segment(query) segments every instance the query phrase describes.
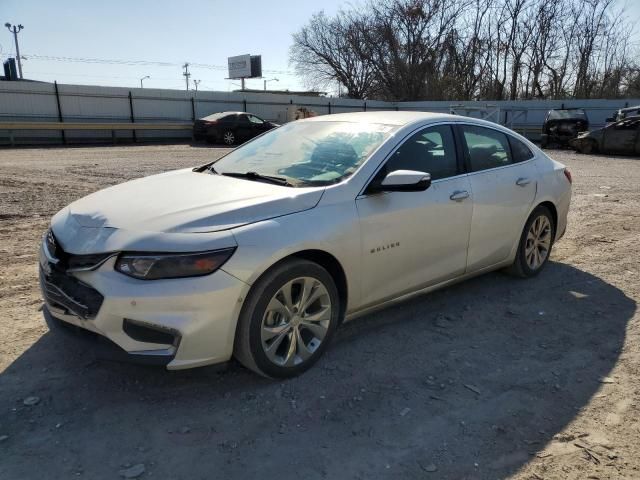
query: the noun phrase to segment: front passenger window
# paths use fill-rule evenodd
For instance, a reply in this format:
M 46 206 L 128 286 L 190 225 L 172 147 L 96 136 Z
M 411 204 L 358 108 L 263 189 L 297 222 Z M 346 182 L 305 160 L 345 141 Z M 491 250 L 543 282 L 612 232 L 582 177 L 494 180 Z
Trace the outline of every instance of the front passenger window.
M 506 135 L 498 131 L 487 128 L 467 125 L 461 126 L 471 166 L 471 170 L 475 172 L 508 165 L 512 163 L 511 154 L 508 140 Z
M 427 128 L 416 133 L 407 140 L 396 150 L 383 169 L 382 176 L 397 170 L 412 170 L 430 173 L 432 181 L 458 175 L 455 145 L 451 127 L 447 125 L 441 125 Z

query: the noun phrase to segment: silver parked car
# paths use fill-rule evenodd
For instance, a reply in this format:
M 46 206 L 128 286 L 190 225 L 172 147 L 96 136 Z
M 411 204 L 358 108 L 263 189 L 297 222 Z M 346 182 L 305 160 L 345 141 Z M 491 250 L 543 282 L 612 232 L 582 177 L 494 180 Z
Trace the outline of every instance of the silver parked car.
M 537 275 L 547 263 L 553 244 L 565 231 L 571 193 L 571 177 L 567 169 L 518 134 L 495 124 L 470 118 L 421 112 L 370 112 L 324 116 L 293 122 L 265 133 L 209 165 L 161 174 L 111 187 L 74 202 L 54 216 L 41 248 L 40 275 L 47 319 L 51 326 L 69 327 L 130 358 L 180 369 L 224 362 L 234 356 L 245 366 L 268 377 L 289 377 L 303 372 L 321 356 L 341 322 L 392 302 L 502 267 L 523 278 Z

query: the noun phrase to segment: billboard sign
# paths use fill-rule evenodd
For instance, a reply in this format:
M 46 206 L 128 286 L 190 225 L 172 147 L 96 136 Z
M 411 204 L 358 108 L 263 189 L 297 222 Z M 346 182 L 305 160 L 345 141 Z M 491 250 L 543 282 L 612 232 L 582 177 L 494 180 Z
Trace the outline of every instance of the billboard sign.
M 247 78 L 251 77 L 251 56 L 249 54 L 231 57 L 228 58 L 228 77 L 231 79 Z
M 247 54 L 233 57 L 228 57 L 228 78 L 230 79 L 253 78 L 262 77 L 261 56 L 254 56 Z

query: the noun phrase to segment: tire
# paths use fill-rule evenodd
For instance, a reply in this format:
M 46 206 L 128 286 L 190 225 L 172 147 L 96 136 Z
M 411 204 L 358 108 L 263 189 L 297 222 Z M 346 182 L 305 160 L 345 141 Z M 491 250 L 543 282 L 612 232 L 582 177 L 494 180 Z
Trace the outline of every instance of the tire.
M 556 227 L 554 223 L 552 214 L 548 208 L 544 206 L 538 206 L 532 213 L 526 223 L 520 238 L 514 263 L 507 270 L 508 273 L 523 278 L 533 277 L 539 274 L 546 265 L 551 254 Z M 538 220 L 541 222 L 536 225 L 541 229 L 536 236 L 534 225 Z M 540 242 L 532 248 L 532 238 L 530 234 Z M 539 257 L 545 252 L 543 258 Z M 543 240 L 547 239 L 548 243 Z M 535 250 L 537 250 L 537 257 Z
M 228 130 L 224 132 L 222 136 L 222 140 L 224 144 L 230 146 L 235 144 L 237 139 L 236 140 L 236 136 L 234 132 L 230 130 Z
M 238 323 L 234 345 L 234 356 L 241 364 L 261 375 L 272 378 L 290 378 L 303 373 L 317 361 L 327 347 L 339 323 L 341 308 L 339 295 L 334 280 L 326 270 L 316 263 L 301 259 L 289 259 L 277 265 L 263 275 L 253 286 L 243 306 Z M 313 299 L 305 308 L 300 303 L 304 291 L 308 292 L 306 299 Z M 285 292 L 289 292 L 288 301 Z
M 596 145 L 594 144 L 596 143 L 591 140 L 586 141 L 581 144 L 580 148 L 580 153 L 585 154 L 589 154 L 594 153 L 597 149 Z

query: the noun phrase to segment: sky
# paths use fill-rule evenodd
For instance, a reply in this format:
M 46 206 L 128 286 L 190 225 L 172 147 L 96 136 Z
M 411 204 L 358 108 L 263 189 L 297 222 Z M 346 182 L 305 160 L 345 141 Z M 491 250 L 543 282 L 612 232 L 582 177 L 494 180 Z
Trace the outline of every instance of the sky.
M 140 77 L 151 76 L 143 81 L 145 88 L 185 89 L 182 65 L 187 62 L 209 66 L 190 66 L 191 80 L 200 80 L 199 90 L 229 91 L 240 88 L 239 82 L 226 80 L 227 57 L 244 54 L 262 55 L 263 75 L 266 79 L 279 78 L 268 83 L 268 88 L 297 90 L 306 88 L 296 76 L 287 59 L 293 33 L 306 24 L 313 13 L 323 10 L 329 15 L 360 2 L 341 0 L 235 0 L 99 0 L 0 0 L 0 23 L 22 24 L 25 28 L 18 35 L 25 78 L 71 84 L 84 84 L 135 87 L 140 86 Z M 0 25 L 0 56 L 3 60 L 14 53 L 13 35 Z M 618 0 L 620 6 L 624 5 L 629 16 L 640 21 L 640 0 Z M 170 65 L 159 66 L 152 63 L 132 64 L 69 61 L 69 58 L 145 62 L 162 62 Z M 263 80 L 247 80 L 246 88 L 263 88 Z
M 305 87 L 296 77 L 287 59 L 292 34 L 307 23 L 312 14 L 322 9 L 330 15 L 350 4 L 344 0 L 276 0 L 268 2 L 257 0 L 189 0 L 185 1 L 149 0 L 0 0 L 0 54 L 3 60 L 15 53 L 13 36 L 3 25 L 7 22 L 24 26 L 19 36 L 24 78 L 63 83 L 135 87 L 140 85 L 140 77 L 150 75 L 144 82 L 144 88 L 186 88 L 181 65 L 186 62 L 215 66 L 220 68 L 190 67 L 191 80 L 200 80 L 199 89 L 225 91 L 239 88 L 239 81 L 227 81 L 227 57 L 245 54 L 262 55 L 263 76 L 280 80 L 268 82 L 268 88 L 297 90 Z M 41 57 L 55 57 L 162 62 L 173 64 L 168 66 L 107 64 L 45 59 Z M 263 80 L 247 80 L 246 88 L 263 88 Z

